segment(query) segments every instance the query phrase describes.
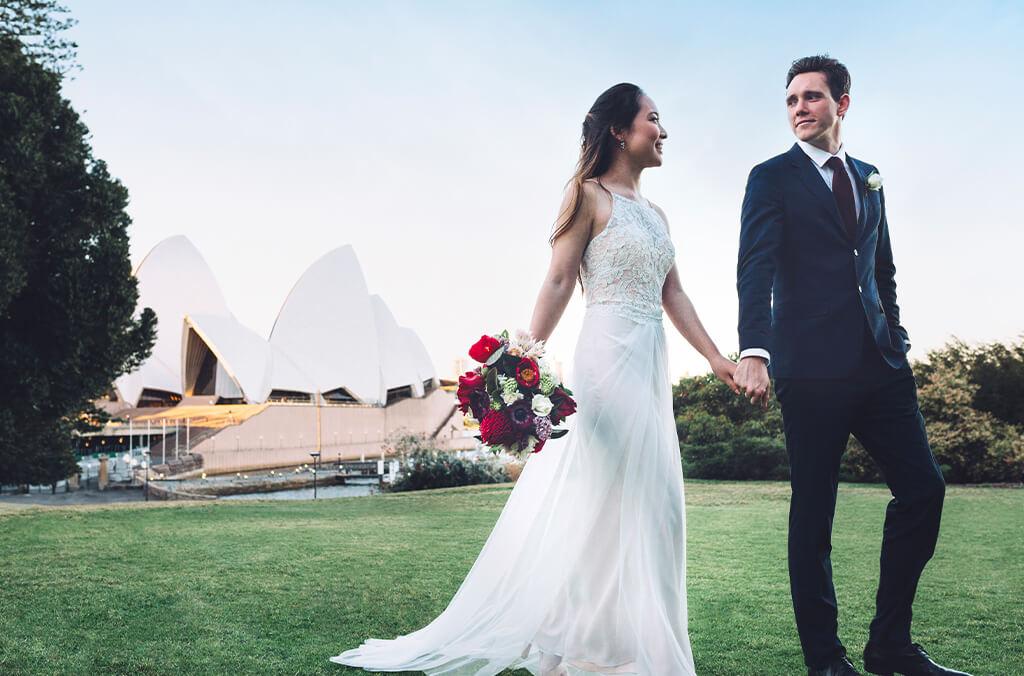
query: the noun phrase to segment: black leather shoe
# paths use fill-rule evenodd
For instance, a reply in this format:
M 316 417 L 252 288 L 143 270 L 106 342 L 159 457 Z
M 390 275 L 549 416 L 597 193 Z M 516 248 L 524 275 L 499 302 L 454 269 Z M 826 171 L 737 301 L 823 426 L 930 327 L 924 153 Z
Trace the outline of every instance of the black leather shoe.
M 895 653 L 884 653 L 875 649 L 870 643 L 865 647 L 864 656 L 864 666 L 869 673 L 884 676 L 891 676 L 898 674 L 905 676 L 971 676 L 965 672 L 949 669 L 934 662 L 920 645 L 915 643 Z
M 820 669 L 808 668 L 808 676 L 860 676 L 859 672 L 855 669 L 852 663 L 845 656 L 837 659 L 825 667 Z

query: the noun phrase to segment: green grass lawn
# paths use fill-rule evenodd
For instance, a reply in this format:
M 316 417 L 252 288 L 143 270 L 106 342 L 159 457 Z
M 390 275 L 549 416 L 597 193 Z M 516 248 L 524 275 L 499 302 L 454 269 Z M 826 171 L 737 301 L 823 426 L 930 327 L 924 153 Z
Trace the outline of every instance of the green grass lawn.
M 298 674 L 363 672 L 328 663 L 327 658 L 371 636 L 387 638 L 419 628 L 443 609 L 474 560 L 509 493 L 510 484 L 346 499 L 292 502 L 150 503 L 81 508 L 0 508 L 0 673 Z M 775 483 L 693 482 L 687 483 L 689 624 L 699 674 L 727 676 L 804 673 L 789 599 L 785 555 L 788 485 Z M 915 609 L 915 637 L 939 660 L 978 674 L 1024 674 L 1024 490 L 949 488 L 938 549 L 921 582 Z M 877 487 L 842 485 L 834 538 L 834 567 L 841 611 L 841 636 L 858 664 L 872 610 L 886 489 Z

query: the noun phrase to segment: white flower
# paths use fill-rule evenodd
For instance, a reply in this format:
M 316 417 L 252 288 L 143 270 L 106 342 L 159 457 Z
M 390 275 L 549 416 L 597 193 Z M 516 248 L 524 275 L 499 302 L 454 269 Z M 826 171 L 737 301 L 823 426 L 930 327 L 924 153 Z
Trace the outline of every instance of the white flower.
M 876 172 L 872 172 L 865 180 L 868 189 L 874 191 L 878 191 L 882 187 L 883 181 L 881 175 Z
M 545 417 L 549 415 L 553 407 L 553 405 L 550 399 L 542 394 L 535 394 L 531 401 L 531 406 L 532 410 L 535 415 Z
M 524 398 L 524 395 L 518 391 L 513 392 L 503 392 L 501 396 L 502 399 L 506 405 L 506 406 L 510 406 L 519 400 Z
M 544 341 L 535 339 L 528 331 L 516 330 L 515 334 L 509 341 L 509 352 L 514 355 L 534 359 L 538 359 L 544 355 L 545 346 Z

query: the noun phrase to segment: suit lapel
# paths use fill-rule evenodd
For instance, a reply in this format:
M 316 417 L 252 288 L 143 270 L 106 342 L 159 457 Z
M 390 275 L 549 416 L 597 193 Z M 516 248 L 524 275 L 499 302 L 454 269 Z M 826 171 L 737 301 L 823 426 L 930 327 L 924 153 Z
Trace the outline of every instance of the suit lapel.
M 863 236 L 866 225 L 868 221 L 868 213 L 870 206 L 870 201 L 868 198 L 865 175 L 866 170 L 862 163 L 851 156 L 847 154 L 847 158 L 848 162 L 856 181 L 856 187 L 860 200 L 861 207 L 858 219 L 857 237 L 856 239 L 858 243 Z
M 794 144 L 789 153 L 791 162 L 796 169 L 801 181 L 809 191 L 830 214 L 834 225 L 837 231 L 844 239 L 848 239 L 838 208 L 834 195 L 825 182 L 814 163 L 798 145 Z

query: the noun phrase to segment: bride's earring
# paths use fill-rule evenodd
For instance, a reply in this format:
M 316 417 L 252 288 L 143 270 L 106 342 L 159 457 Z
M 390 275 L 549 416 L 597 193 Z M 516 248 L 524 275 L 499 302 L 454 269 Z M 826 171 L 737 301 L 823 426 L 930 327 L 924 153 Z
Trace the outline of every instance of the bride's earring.
M 624 140 L 620 140 L 619 142 L 619 146 L 621 150 L 625 150 L 626 145 Z

